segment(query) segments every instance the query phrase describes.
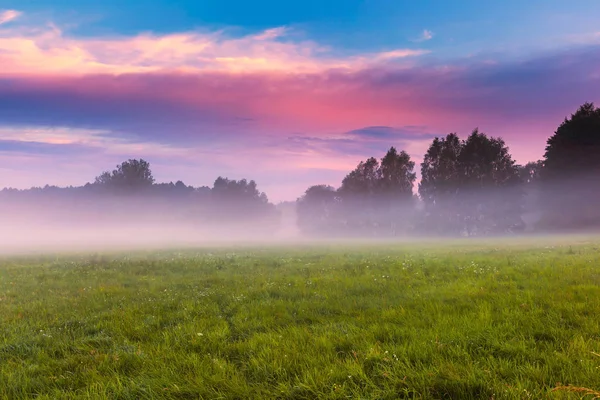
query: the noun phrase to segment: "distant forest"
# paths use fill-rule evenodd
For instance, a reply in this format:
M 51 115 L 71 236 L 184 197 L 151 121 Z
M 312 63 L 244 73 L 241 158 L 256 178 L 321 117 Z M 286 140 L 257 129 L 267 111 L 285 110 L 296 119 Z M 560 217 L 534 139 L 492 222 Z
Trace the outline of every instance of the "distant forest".
M 101 173 L 93 182 L 80 187 L 64 187 L 48 186 L 23 190 L 7 188 L 0 191 L 0 214 L 13 223 L 19 219 L 49 223 L 109 223 L 128 220 L 171 223 L 183 222 L 200 226 L 220 227 L 223 231 L 239 227 L 266 232 L 276 232 L 288 214 L 292 213 L 299 232 L 307 236 L 358 237 L 384 237 L 416 235 L 463 236 L 486 236 L 529 232 L 580 231 L 600 228 L 600 109 L 586 102 L 573 114 L 564 120 L 548 140 L 543 159 L 523 165 L 516 164 L 503 140 L 475 130 L 463 140 L 455 133 L 433 139 L 420 165 L 421 179 L 415 194 L 415 163 L 405 151 L 391 147 L 381 159 L 372 157 L 360 162 L 342 181 L 338 188 L 326 185 L 311 185 L 297 201 L 273 205 L 253 180 L 234 180 L 218 177 L 211 187 L 191 187 L 182 182 L 156 183 L 148 162 L 142 159 L 125 161 L 113 170 Z

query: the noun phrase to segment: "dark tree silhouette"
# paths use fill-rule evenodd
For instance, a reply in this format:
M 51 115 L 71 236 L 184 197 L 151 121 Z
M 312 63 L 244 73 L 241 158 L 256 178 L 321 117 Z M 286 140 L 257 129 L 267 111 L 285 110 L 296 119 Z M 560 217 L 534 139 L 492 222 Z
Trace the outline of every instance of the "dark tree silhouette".
M 142 159 L 131 159 L 120 164 L 111 172 L 106 171 L 95 179 L 95 185 L 123 191 L 138 191 L 138 190 L 151 187 L 154 183 L 154 179 L 148 162 Z
M 462 213 L 466 218 L 467 234 L 505 233 L 510 231 L 523 229 L 523 222 L 520 217 L 523 210 L 523 194 L 517 167 L 509 152 L 508 148 L 502 139 L 490 137 L 475 130 L 465 142 L 459 157 L 459 163 L 463 173 L 461 186 L 466 189 L 466 195 L 462 199 Z
M 62 187 L 48 186 L 26 190 L 6 189 L 0 191 L 0 216 L 9 214 L 40 223 L 63 224 L 67 226 L 83 226 L 87 224 L 108 226 L 112 224 L 138 226 L 157 224 L 167 227 L 175 224 L 214 233 L 219 230 L 224 234 L 243 234 L 257 230 L 268 234 L 276 232 L 280 222 L 279 213 L 275 206 L 269 202 L 266 195 L 258 190 L 256 182 L 243 179 L 238 181 L 220 177 L 216 179 L 213 186 L 191 187 L 180 181 L 165 183 L 155 183 L 148 161 L 131 159 L 120 164 L 112 171 L 103 172 L 94 182 L 78 187 Z
M 450 134 L 444 139 L 434 139 L 421 166 L 423 176 L 419 189 L 426 208 L 426 228 L 437 229 L 439 233 L 447 233 L 473 235 L 481 235 L 506 232 L 522 228 L 521 214 L 523 201 L 518 168 L 513 161 L 508 148 L 502 139 L 490 137 L 476 130 L 464 141 L 460 141 L 455 134 Z
M 338 212 L 339 200 L 336 189 L 331 186 L 325 185 L 315 185 L 307 189 L 302 197 L 297 200 L 297 223 L 300 230 L 305 233 L 316 234 L 331 233 L 337 228 L 336 223 L 339 217 L 336 213 Z
M 459 163 L 459 157 L 463 144 L 455 133 L 451 133 L 444 138 L 435 138 L 427 151 L 421 164 L 421 180 L 418 191 L 425 207 L 424 228 L 427 232 L 444 233 L 460 233 L 461 227 L 458 211 L 461 169 Z
M 544 167 L 541 175 L 542 191 L 544 198 L 544 214 L 541 227 L 546 228 L 571 229 L 600 227 L 600 212 L 598 206 L 600 202 L 600 109 L 595 107 L 593 103 L 585 103 L 573 114 L 564 120 L 553 135 L 548 139 L 544 159 Z
M 409 226 L 409 221 L 414 213 L 413 206 L 413 187 L 417 176 L 414 172 L 415 163 L 411 160 L 409 155 L 404 151 L 399 152 L 392 146 L 381 160 L 380 171 L 380 175 L 379 194 L 382 211 L 379 223 L 382 226 L 389 226 L 390 234 L 395 236 L 403 226 L 406 230 Z
M 540 195 L 541 175 L 542 174 L 544 165 L 542 159 L 534 162 L 530 162 L 524 165 L 518 165 L 519 177 L 522 183 L 522 189 L 524 194 L 523 211 L 522 218 L 526 226 L 526 229 L 530 231 L 534 230 L 539 221 L 541 216 L 540 207 L 540 202 L 542 199 Z
M 522 182 L 527 185 L 531 184 L 531 185 L 539 183 L 542 171 L 544 164 L 542 160 L 539 160 L 534 162 L 530 162 L 524 165 L 518 165 L 519 176 Z
M 388 195 L 395 200 L 402 199 L 408 199 L 412 197 L 413 193 L 413 186 L 417 176 L 414 172 L 415 163 L 411 160 L 409 155 L 404 150 L 400 153 L 392 146 L 381 160 L 380 173 L 380 189 L 381 193 Z
M 339 190 L 342 196 L 351 196 L 357 198 L 359 197 L 365 199 L 369 198 L 377 193 L 381 177 L 381 172 L 378 160 L 372 157 L 363 162 L 361 161 L 356 168 L 352 171 L 343 179 L 342 184 Z
M 547 180 L 566 176 L 571 177 L 577 174 L 583 173 L 587 174 L 592 173 L 596 174 L 600 173 L 600 109 L 595 107 L 593 103 L 585 103 L 573 114 L 560 125 L 554 134 L 548 139 L 544 159 L 544 176 Z
M 235 203 L 242 202 L 258 204 L 268 204 L 268 199 L 265 193 L 258 191 L 256 182 L 252 180 L 248 181 L 244 179 L 237 181 L 226 178 L 218 177 L 213 184 L 212 193 L 213 198 L 218 202 L 227 203 Z
M 352 229 L 363 230 L 372 234 L 396 234 L 400 225 L 407 226 L 407 211 L 413 199 L 412 188 L 417 175 L 413 172 L 415 164 L 411 160 L 409 155 L 403 151 L 399 153 L 392 146 L 380 162 L 372 157 L 361 163 L 345 177 L 338 192 L 341 200 L 341 204 L 346 225 Z
M 191 195 L 191 194 L 195 192 L 195 188 L 192 186 L 188 186 L 180 180 L 175 183 L 171 182 L 167 183 L 161 183 L 153 184 L 152 187 L 153 188 L 152 193 L 157 196 L 164 196 L 170 199 L 184 199 Z
M 210 196 L 211 202 L 208 219 L 225 223 L 248 223 L 261 219 L 263 226 L 255 226 L 256 229 L 265 229 L 274 223 L 278 216 L 278 213 L 275 206 L 269 202 L 266 194 L 258 190 L 256 182 L 252 180 L 248 181 L 246 179 L 238 180 L 231 180 L 227 178 L 219 177 L 215 180 Z
M 341 202 L 340 207 L 340 215 L 343 219 L 343 223 L 349 232 L 356 233 L 362 231 L 372 230 L 376 223 L 374 214 L 376 206 L 374 202 L 380 179 L 380 168 L 378 160 L 374 156 L 365 161 L 361 161 L 354 170 L 349 173 L 343 180 L 341 186 L 338 190 Z

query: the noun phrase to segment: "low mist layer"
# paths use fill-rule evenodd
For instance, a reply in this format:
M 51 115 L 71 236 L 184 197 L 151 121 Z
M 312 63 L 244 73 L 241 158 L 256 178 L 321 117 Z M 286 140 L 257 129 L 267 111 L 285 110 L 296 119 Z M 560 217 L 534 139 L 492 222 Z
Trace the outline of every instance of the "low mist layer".
M 103 250 L 154 247 L 202 246 L 209 244 L 259 242 L 287 239 L 295 234 L 293 225 L 284 226 L 279 214 L 273 207 L 251 213 L 245 205 L 220 204 L 218 208 L 213 200 L 196 198 L 193 193 L 178 200 L 154 196 L 93 196 L 89 194 L 76 193 L 48 195 L 42 192 L 34 196 L 26 192 L 16 193 L 0 202 L 3 228 L 0 232 L 0 252 Z M 243 219 L 236 210 L 248 212 Z M 17 197 L 22 197 L 21 201 L 15 201 Z
M 407 152 L 391 147 L 381 159 L 371 157 L 361 163 L 343 179 L 339 188 L 323 184 L 311 186 L 297 201 L 272 204 L 253 180 L 233 180 L 219 176 L 211 186 L 194 187 L 181 183 L 155 183 L 148 161 L 131 159 L 99 175 L 93 182 L 80 187 L 61 188 L 49 186 L 27 190 L 5 189 L 0 192 L 0 216 L 3 222 L 0 250 L 4 252 L 50 250 L 56 251 L 96 248 L 111 248 L 187 246 L 222 243 L 288 243 L 308 240 L 445 238 L 452 237 L 498 237 L 510 235 L 600 231 L 600 109 L 587 102 L 560 125 L 555 134 L 549 138 L 544 160 L 517 165 L 503 140 L 475 130 L 463 141 L 454 133 L 434 139 L 423 158 L 418 185 L 415 163 Z

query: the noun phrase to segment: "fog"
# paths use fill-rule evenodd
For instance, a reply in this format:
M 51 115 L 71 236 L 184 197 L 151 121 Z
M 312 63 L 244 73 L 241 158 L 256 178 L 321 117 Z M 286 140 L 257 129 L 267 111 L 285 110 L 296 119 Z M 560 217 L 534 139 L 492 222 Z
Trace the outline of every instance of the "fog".
M 0 253 L 96 251 L 182 247 L 252 243 L 282 242 L 298 238 L 294 220 L 282 218 L 281 212 L 276 214 L 277 219 L 272 215 L 248 215 L 243 221 L 233 221 L 227 218 L 218 219 L 207 214 L 207 210 L 200 204 L 188 204 L 171 200 L 156 200 L 140 197 L 91 199 L 73 198 L 51 199 L 42 197 L 36 200 L 0 200 L 0 217 L 3 223 L 0 233 Z
M 416 182 L 415 164 L 407 153 L 391 147 L 381 160 L 372 157 L 359 163 L 342 181 L 338 188 L 326 185 L 312 185 L 295 201 L 272 204 L 254 181 L 217 178 L 212 186 L 192 187 L 182 183 L 155 183 L 149 163 L 142 159 L 123 162 L 111 172 L 106 171 L 84 186 L 62 188 L 51 186 L 26 190 L 4 189 L 0 191 L 0 253 L 96 251 L 259 244 L 263 245 L 341 242 L 437 241 L 455 238 L 508 238 L 597 232 L 600 226 L 600 144 L 596 147 L 583 143 L 565 146 L 554 140 L 554 157 L 522 166 L 515 164 L 504 142 L 475 130 L 466 140 L 460 140 L 456 134 L 434 139 L 421 164 L 421 180 Z M 600 127 L 600 111 L 590 117 L 588 108 L 582 109 L 580 118 L 597 118 Z
M 64 225 L 52 227 L 46 225 L 40 226 L 32 224 L 25 226 L 18 226 L 4 230 L 0 236 L 2 243 L 0 247 L 0 253 L 5 255 L 31 253 L 65 253 L 87 251 L 107 251 L 164 249 L 215 246 L 286 243 L 291 241 L 290 237 L 285 238 L 272 235 L 257 235 L 239 228 L 230 229 L 227 233 L 221 232 L 214 233 L 209 227 L 202 229 L 195 228 L 185 224 L 152 224 L 143 222 L 139 224 L 131 222 L 124 224 L 115 223 L 111 226 L 105 223 L 97 227 L 77 225 L 70 226 Z
M 161 195 L 100 195 L 69 190 L 4 193 L 0 198 L 0 216 L 3 222 L 0 234 L 0 254 L 61 253 L 103 251 L 144 250 L 217 246 L 278 245 L 297 245 L 321 243 L 357 243 L 426 242 L 439 243 L 453 239 L 492 238 L 498 242 L 503 238 L 536 238 L 558 234 L 595 232 L 600 224 L 598 180 L 590 178 L 550 185 L 543 190 L 537 185 L 525 185 L 509 190 L 475 190 L 438 196 L 434 202 L 415 197 L 402 201 L 392 201 L 387 197 L 367 196 L 341 197 L 337 191 L 323 191 L 312 197 L 303 196 L 299 201 L 274 205 L 262 202 L 261 208 L 244 201 L 215 201 L 212 197 L 198 198 L 193 191 L 185 196 L 175 198 Z

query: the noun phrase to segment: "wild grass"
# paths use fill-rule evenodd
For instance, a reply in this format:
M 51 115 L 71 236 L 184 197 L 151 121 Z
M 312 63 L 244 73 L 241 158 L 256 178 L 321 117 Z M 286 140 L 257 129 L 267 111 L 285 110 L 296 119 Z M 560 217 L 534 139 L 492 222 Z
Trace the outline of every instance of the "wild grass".
M 84 255 L 47 255 L 3 257 L 0 261 L 0 398 L 75 399 L 360 399 L 437 398 L 467 399 L 578 398 L 597 395 L 600 385 L 600 241 L 591 240 L 457 242 L 442 244 L 330 244 L 289 247 L 235 247 L 192 250 Z

